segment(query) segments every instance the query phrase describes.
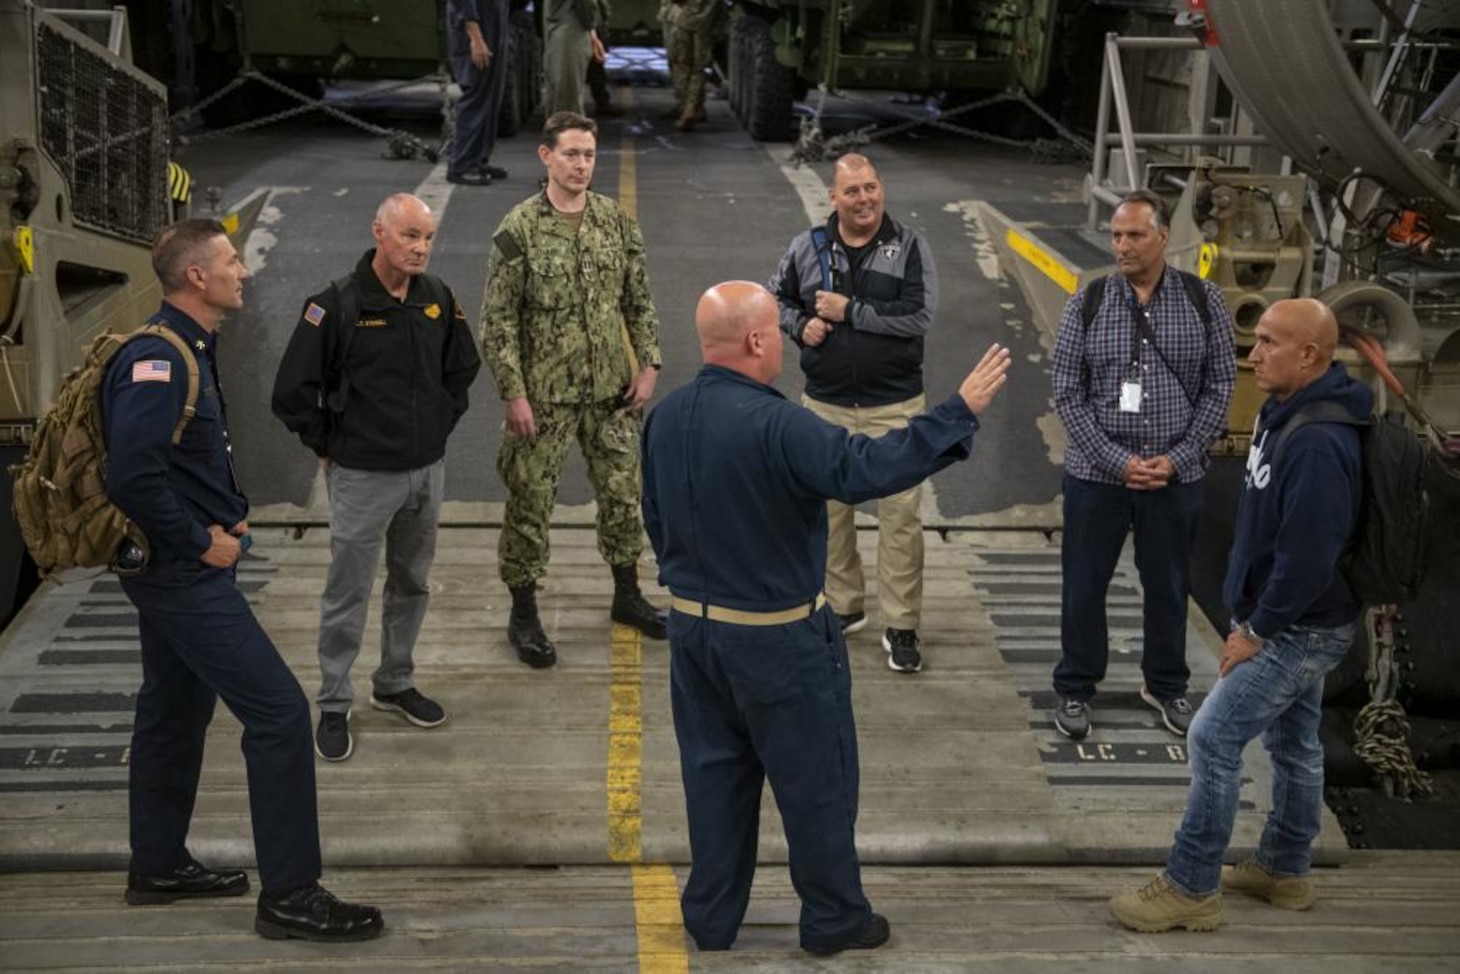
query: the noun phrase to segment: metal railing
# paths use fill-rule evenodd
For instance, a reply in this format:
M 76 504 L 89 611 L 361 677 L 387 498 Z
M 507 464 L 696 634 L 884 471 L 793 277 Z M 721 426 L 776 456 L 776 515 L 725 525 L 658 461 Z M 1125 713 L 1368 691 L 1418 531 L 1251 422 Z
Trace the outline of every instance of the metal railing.
M 1142 185 L 1137 164 L 1137 147 L 1150 145 L 1232 147 L 1268 145 L 1266 136 L 1183 132 L 1135 132 L 1121 57 L 1122 50 L 1203 50 L 1201 42 L 1193 37 L 1127 37 L 1111 32 L 1105 37 L 1105 52 L 1098 103 L 1087 218 L 1087 227 L 1096 229 L 1101 205 L 1113 207 L 1121 203 L 1122 195 L 1104 185 L 1108 175 L 1110 147 L 1117 141 L 1122 149 L 1127 186 L 1135 190 Z M 1112 104 L 1116 115 L 1117 131 L 1109 132 Z

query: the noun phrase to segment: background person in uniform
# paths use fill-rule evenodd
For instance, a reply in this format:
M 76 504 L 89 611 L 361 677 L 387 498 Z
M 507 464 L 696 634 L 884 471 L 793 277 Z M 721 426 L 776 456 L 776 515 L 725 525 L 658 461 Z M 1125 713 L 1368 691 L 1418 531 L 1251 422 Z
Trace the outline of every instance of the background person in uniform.
M 613 619 L 658 640 L 665 638 L 664 617 L 641 596 L 636 566 L 643 549 L 638 445 L 642 407 L 652 396 L 661 362 L 657 318 L 648 281 L 643 240 L 638 225 L 610 199 L 589 191 L 596 155 L 596 123 L 580 115 L 564 111 L 547 119 L 538 152 L 547 172 L 546 189 L 508 212 L 492 241 L 482 317 L 483 353 L 506 405 L 506 428 L 498 459 L 498 472 L 509 493 L 499 543 L 499 570 L 513 597 L 508 639 L 522 661 L 538 668 L 556 662 L 555 648 L 542 629 L 535 600 L 536 580 L 545 573 L 549 557 L 549 532 L 561 468 L 570 442 L 576 439 L 587 462 L 597 504 L 598 548 L 614 573 Z
M 883 183 L 867 157 L 851 153 L 837 160 L 830 198 L 834 212 L 826 225 L 801 233 L 791 243 L 768 287 L 779 299 L 781 328 L 801 346 L 800 361 L 806 379 L 804 404 L 823 419 L 855 432 L 876 436 L 902 427 L 925 409 L 922 369 L 924 340 L 937 312 L 938 280 L 926 238 L 885 215 Z M 885 630 L 882 643 L 892 670 L 917 673 L 922 665 L 918 634 L 923 590 L 924 546 L 920 513 L 921 485 L 915 484 L 878 502 L 878 599 Z M 833 500 L 829 505 L 826 593 L 847 634 L 866 626 L 864 572 L 857 546 L 854 508 Z
M 473 185 L 487 185 L 494 179 L 507 179 L 507 170 L 489 164 L 495 144 L 507 68 L 509 19 L 508 0 L 447 0 L 449 56 L 453 74 L 463 92 L 456 105 L 456 119 L 447 177 L 449 182 Z
M 604 56 L 591 58 L 587 67 L 586 83 L 590 91 L 594 105 L 594 117 L 599 118 L 622 116 L 625 111 L 612 104 L 612 95 L 606 71 L 606 59 L 609 48 L 606 38 L 607 25 L 612 12 L 608 0 L 596 0 L 597 22 L 598 27 L 596 31 Z
M 429 603 L 428 573 L 434 558 L 444 483 L 445 441 L 468 407 L 468 389 L 481 366 L 471 328 L 448 286 L 426 272 L 437 223 L 426 203 L 404 192 L 387 198 L 378 208 L 372 229 L 377 246 L 363 255 L 342 288 L 336 283 L 308 299 L 279 367 L 273 397 L 273 411 L 322 461 L 330 498 L 331 564 L 322 600 L 318 650 L 322 679 L 317 701 L 321 714 L 316 734 L 316 751 L 327 760 L 345 760 L 354 750 L 348 723 L 353 696 L 349 673 L 361 647 L 372 587 L 384 545 L 387 572 L 381 620 L 381 663 L 372 676 L 371 707 L 398 713 L 417 727 L 435 727 L 447 719 L 443 708 L 414 688 L 413 649 Z
M 607 55 L 596 33 L 598 9 L 596 0 L 544 0 L 544 67 L 546 87 L 545 114 L 549 116 L 564 111 L 582 114 L 584 108 L 583 95 L 589 63 L 593 60 L 604 61 Z
M 1059 732 L 1077 741 L 1087 736 L 1091 726 L 1089 702 L 1106 673 L 1109 650 L 1105 597 L 1128 532 L 1134 532 L 1135 560 L 1143 590 L 1142 699 L 1157 710 L 1169 731 L 1184 736 L 1193 716 L 1187 693 L 1186 628 L 1191 556 L 1202 508 L 1202 482 L 1208 463 L 1207 450 L 1223 428 L 1235 380 L 1232 321 L 1217 287 L 1202 281 L 1211 321 L 1205 324 L 1180 277 L 1164 260 L 1169 221 L 1164 203 L 1148 191 L 1136 191 L 1115 210 L 1110 228 L 1118 273 L 1108 277 L 1099 309 L 1087 329 L 1082 319 L 1082 291 L 1065 305 L 1053 359 L 1053 401 L 1068 433 L 1063 491 L 1061 657 L 1053 672 L 1053 688 L 1061 699 L 1053 720 Z M 1148 342 L 1142 320 L 1155 340 Z
M 218 222 L 195 218 L 174 225 L 162 232 L 153 250 L 153 265 L 166 298 L 150 322 L 169 328 L 193 348 L 200 374 L 196 410 L 176 445 L 171 442 L 188 398 L 189 370 L 177 349 L 160 337 L 137 338 L 118 351 L 103 380 L 101 402 L 107 453 L 106 496 L 145 533 L 152 552 L 142 573 L 121 578 L 122 588 L 137 610 L 144 680 L 137 699 L 129 766 L 130 866 L 126 899 L 131 904 L 165 903 L 185 898 L 242 895 L 249 887 L 244 872 L 208 870 L 190 856 L 185 846 L 201 771 L 207 727 L 219 696 L 240 722 L 261 891 L 255 927 L 263 936 L 331 941 L 369 939 L 384 929 L 378 909 L 341 903 L 317 883 L 321 870 L 313 759 L 310 753 L 308 700 L 235 584 L 236 563 L 248 534 L 248 504 L 238 487 L 231 464 L 226 416 L 215 359 L 217 332 L 223 313 L 242 307 L 247 270 Z
M 789 402 L 770 385 L 782 368 L 782 340 L 776 298 L 757 284 L 731 281 L 706 291 L 695 314 L 705 365 L 691 383 L 673 392 L 649 415 L 644 436 L 644 517 L 660 566 L 660 578 L 675 596 L 670 621 L 672 704 L 686 796 L 693 867 L 682 898 L 685 927 L 702 950 L 727 949 L 735 939 L 748 902 L 755 866 L 762 784 L 768 777 L 785 827 L 792 879 L 801 901 L 801 947 L 818 954 L 878 946 L 888 940 L 888 921 L 871 910 L 862 890 L 854 836 L 858 786 L 858 763 L 846 648 L 838 622 L 819 594 L 825 572 L 827 497 L 849 504 L 897 492 L 970 454 L 977 417 L 1004 382 L 1010 357 L 993 345 L 956 394 L 903 429 L 875 440 L 840 428 Z
M 714 33 L 718 17 L 724 5 L 722 0 L 661 0 L 659 19 L 663 25 L 666 54 L 675 93 L 677 118 L 676 127 L 679 131 L 690 131 L 695 124 L 707 121 L 705 71 L 712 62 Z
M 1274 445 L 1298 410 L 1319 402 L 1337 403 L 1357 420 L 1369 419 L 1373 394 L 1332 360 L 1340 333 L 1332 312 L 1318 300 L 1277 301 L 1261 316 L 1250 355 L 1257 387 L 1268 393 L 1250 449 L 1224 587 L 1224 600 L 1234 624 L 1221 653 L 1220 677 L 1196 715 L 1189 734 L 1191 784 L 1187 808 L 1163 873 L 1143 889 L 1112 898 L 1109 909 L 1123 925 L 1152 933 L 1179 926 L 1208 931 L 1224 922 L 1220 888 L 1251 895 L 1288 909 L 1306 910 L 1315 901 L 1309 874 L 1312 842 L 1319 834 L 1323 802 L 1324 754 L 1319 734 L 1324 677 L 1344 659 L 1352 642 L 1361 606 L 1338 567 L 1359 518 L 1362 458 L 1358 431 L 1350 426 L 1316 422 L 1295 428 L 1276 458 Z M 1238 807 L 1243 748 L 1258 736 L 1272 756 L 1272 805 L 1253 860 L 1222 868 Z

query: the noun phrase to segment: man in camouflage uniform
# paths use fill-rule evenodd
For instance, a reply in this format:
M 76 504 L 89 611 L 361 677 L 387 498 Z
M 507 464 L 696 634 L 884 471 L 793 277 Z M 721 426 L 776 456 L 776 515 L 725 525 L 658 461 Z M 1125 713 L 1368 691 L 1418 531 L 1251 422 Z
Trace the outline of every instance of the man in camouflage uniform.
M 482 351 L 506 405 L 506 427 L 497 467 L 509 494 L 499 544 L 499 571 L 513 598 L 508 638 L 522 661 L 537 668 L 555 664 L 555 648 L 542 629 L 535 600 L 536 580 L 544 573 L 549 556 L 549 530 L 561 467 L 571 440 L 576 438 L 585 458 L 598 506 L 598 550 L 612 568 L 615 586 L 611 617 L 653 638 L 665 639 L 665 618 L 644 599 L 638 587 L 637 563 L 642 551 L 639 444 L 642 405 L 652 396 L 661 362 L 657 318 L 648 281 L 643 240 L 637 224 L 610 199 L 589 191 L 596 155 L 596 124 L 582 115 L 562 111 L 547 118 L 538 152 L 547 172 L 546 189 L 508 212 L 492 241 L 483 309 Z
M 689 131 L 697 123 L 707 121 L 705 106 L 705 70 L 713 59 L 713 38 L 717 16 L 723 5 L 722 0 L 661 0 L 660 19 L 664 26 L 665 47 L 676 98 L 677 121 L 676 128 L 680 131 Z

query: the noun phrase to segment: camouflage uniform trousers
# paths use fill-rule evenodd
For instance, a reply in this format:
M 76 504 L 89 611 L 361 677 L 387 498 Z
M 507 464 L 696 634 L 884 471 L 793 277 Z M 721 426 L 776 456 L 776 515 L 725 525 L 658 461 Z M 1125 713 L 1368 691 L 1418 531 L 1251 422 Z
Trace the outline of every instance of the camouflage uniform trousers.
M 545 573 L 550 553 L 549 531 L 562 467 L 570 442 L 576 438 L 585 459 L 598 506 L 597 535 L 599 553 L 611 565 L 636 564 L 642 552 L 640 441 L 642 414 L 613 404 L 532 404 L 537 430 L 535 439 L 505 435 L 498 458 L 498 472 L 509 493 L 498 548 L 500 577 L 510 587 L 528 586 Z
M 666 27 L 666 52 L 677 103 L 681 118 L 700 120 L 704 119 L 706 92 L 705 69 L 710 65 L 713 55 L 713 23 L 695 31 L 673 26 Z

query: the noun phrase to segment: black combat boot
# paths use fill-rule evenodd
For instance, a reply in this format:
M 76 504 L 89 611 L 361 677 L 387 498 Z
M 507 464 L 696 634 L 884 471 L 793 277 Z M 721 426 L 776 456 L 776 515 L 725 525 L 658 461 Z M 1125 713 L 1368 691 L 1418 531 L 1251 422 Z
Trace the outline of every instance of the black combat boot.
M 555 647 L 545 634 L 540 621 L 536 601 L 534 584 L 510 588 L 513 603 L 509 619 L 508 634 L 509 641 L 521 661 L 534 668 L 544 668 L 553 666 L 557 660 Z
M 611 612 L 611 620 L 635 628 L 648 638 L 662 640 L 667 637 L 666 616 L 653 607 L 643 596 L 639 588 L 636 564 L 611 566 L 615 584 L 615 589 Z

